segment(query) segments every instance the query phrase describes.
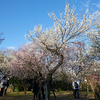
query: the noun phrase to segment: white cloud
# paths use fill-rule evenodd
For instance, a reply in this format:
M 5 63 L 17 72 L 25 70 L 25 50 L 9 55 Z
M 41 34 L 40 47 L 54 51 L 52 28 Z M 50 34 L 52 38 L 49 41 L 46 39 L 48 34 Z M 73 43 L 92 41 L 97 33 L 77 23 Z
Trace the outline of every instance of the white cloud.
M 84 7 L 89 9 L 90 4 L 90 0 L 86 0 L 88 1 L 84 3 L 85 2 L 81 2 L 81 9 L 79 10 L 83 10 L 84 8 Z
M 92 3 L 92 5 L 93 5 L 100 9 L 100 2 L 96 3 Z
M 99 17 L 100 15 L 100 10 L 98 13 Z
M 92 3 L 92 5 L 96 5 L 96 3 Z
M 15 50 L 15 47 L 13 45 L 12 47 L 8 47 L 8 49 L 12 49 Z
M 99 8 L 100 8 L 100 1 L 96 6 Z
M 89 8 L 90 0 L 89 0 L 83 5 L 87 8 Z

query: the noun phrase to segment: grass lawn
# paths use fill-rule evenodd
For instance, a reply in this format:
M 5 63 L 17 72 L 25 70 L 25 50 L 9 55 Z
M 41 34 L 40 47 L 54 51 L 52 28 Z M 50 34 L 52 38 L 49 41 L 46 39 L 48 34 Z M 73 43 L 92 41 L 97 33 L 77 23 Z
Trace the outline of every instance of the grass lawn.
M 7 96 L 4 97 L 0 97 L 0 100 L 33 100 L 33 95 L 32 91 L 27 91 L 27 92 L 25 95 L 24 92 L 17 92 L 7 93 Z M 55 92 L 56 96 L 56 100 L 73 100 L 74 96 L 73 97 L 73 92 L 71 91 L 62 91 L 60 92 Z M 85 99 L 86 97 L 86 92 L 80 92 L 80 95 L 81 99 L 79 100 L 85 100 L 83 99 L 87 100 Z M 51 94 L 51 100 L 54 100 L 54 97 L 52 91 Z M 93 97 L 93 93 L 91 91 L 89 95 L 91 97 Z M 91 98 L 90 100 L 95 100 Z

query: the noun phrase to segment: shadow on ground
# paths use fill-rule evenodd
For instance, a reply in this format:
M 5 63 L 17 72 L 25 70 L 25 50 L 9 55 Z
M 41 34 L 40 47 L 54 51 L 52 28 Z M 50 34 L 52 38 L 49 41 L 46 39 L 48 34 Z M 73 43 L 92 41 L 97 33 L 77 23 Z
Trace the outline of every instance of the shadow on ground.
M 32 93 L 28 93 L 25 95 L 24 93 L 24 95 L 19 93 L 18 95 L 14 94 L 12 95 L 10 94 L 4 97 L 0 97 L 0 100 L 33 100 L 33 94 Z M 74 100 L 74 96 L 73 96 L 72 92 L 57 92 L 56 95 L 56 100 Z M 86 94 L 82 95 L 84 94 L 80 93 L 80 100 L 96 100 L 93 98 L 87 99 Z M 51 94 L 51 100 L 55 100 L 53 94 Z M 42 99 L 41 98 L 41 100 L 42 100 Z

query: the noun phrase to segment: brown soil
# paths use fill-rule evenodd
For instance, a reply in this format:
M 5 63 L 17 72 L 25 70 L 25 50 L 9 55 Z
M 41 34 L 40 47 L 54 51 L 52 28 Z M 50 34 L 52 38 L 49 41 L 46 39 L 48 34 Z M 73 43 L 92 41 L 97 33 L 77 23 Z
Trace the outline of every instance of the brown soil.
M 11 93 L 7 94 L 7 96 L 1 97 L 0 96 L 0 100 L 33 100 L 33 94 L 32 93 L 28 93 L 25 95 L 24 93 L 24 95 L 20 93 L 17 95 L 14 93 L 9 94 Z M 56 100 L 74 100 L 74 97 L 72 93 L 66 92 L 57 92 L 56 95 Z M 80 93 L 80 100 L 96 100 L 92 97 L 94 96 L 89 97 L 89 99 L 87 99 L 86 94 L 82 95 L 84 94 Z M 51 100 L 55 100 L 53 94 L 51 94 Z

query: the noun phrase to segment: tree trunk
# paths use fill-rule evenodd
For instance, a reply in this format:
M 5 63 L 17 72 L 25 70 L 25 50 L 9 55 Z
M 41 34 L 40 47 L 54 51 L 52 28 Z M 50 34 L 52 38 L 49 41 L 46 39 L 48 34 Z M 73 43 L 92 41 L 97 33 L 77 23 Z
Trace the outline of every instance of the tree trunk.
M 58 63 L 48 74 L 47 77 L 47 90 L 48 94 L 47 92 L 48 96 L 47 95 L 48 99 L 49 100 L 50 100 L 50 91 L 52 83 L 52 76 L 55 71 L 56 71 L 63 62 L 63 55 L 61 55 L 60 61 Z
M 89 95 L 89 85 L 87 81 L 87 98 Z
M 90 81 L 90 85 L 94 95 L 95 96 L 95 91 L 93 86 L 91 82 Z M 96 99 L 97 98 L 95 98 L 95 99 Z
M 26 94 L 27 88 L 25 84 L 24 87 L 24 94 Z
M 100 84 L 97 83 L 96 87 L 95 88 L 95 100 L 100 100 Z
M 52 81 L 52 76 L 53 75 L 49 74 L 47 76 L 47 94 L 48 100 L 50 100 L 50 92 Z

